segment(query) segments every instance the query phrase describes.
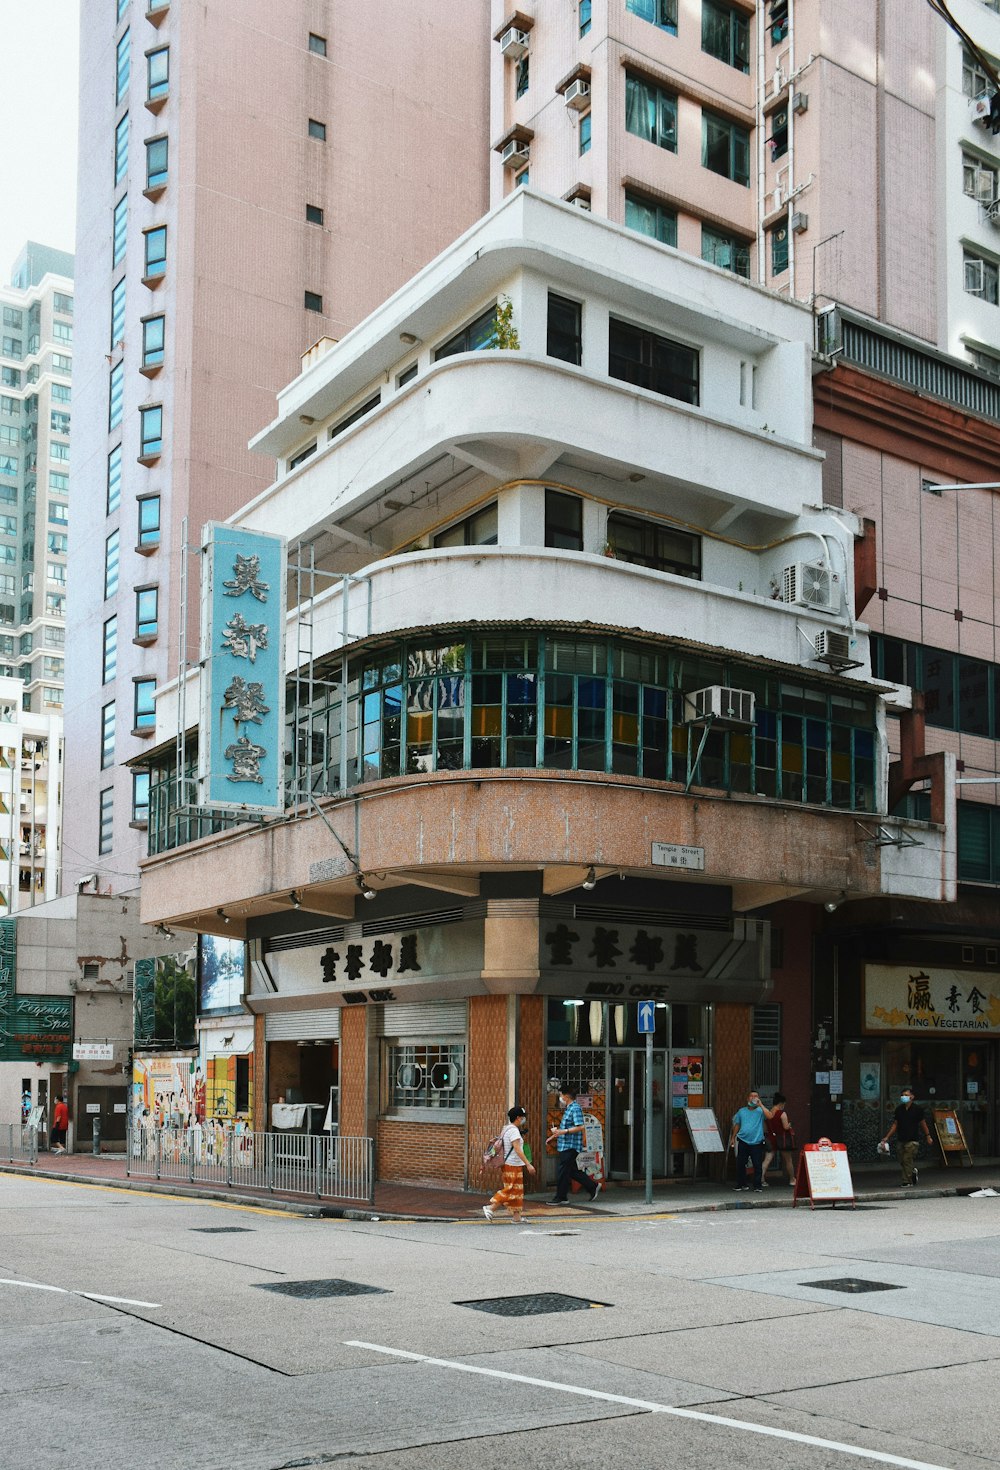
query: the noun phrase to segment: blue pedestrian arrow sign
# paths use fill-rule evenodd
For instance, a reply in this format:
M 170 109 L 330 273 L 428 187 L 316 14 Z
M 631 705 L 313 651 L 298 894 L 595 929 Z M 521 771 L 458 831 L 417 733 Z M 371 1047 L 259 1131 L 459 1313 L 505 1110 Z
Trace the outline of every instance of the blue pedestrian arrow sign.
M 655 1009 L 653 1003 L 648 1001 L 638 1004 L 638 1034 L 652 1034 L 655 1029 Z

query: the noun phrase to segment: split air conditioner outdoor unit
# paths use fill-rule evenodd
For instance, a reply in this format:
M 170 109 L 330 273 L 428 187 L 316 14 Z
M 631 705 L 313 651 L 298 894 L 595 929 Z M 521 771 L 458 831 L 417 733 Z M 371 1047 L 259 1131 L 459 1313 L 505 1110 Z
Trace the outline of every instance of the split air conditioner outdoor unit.
M 793 233 L 800 234 L 804 232 L 808 229 L 809 221 L 809 217 L 807 213 L 800 211 L 795 211 L 791 214 L 790 221 L 790 226 Z
M 510 140 L 504 147 L 501 154 L 501 161 L 504 167 L 519 168 L 528 162 L 529 156 L 529 144 L 525 141 L 514 138 Z
M 830 568 L 821 563 L 800 563 L 787 566 L 783 569 L 782 588 L 782 602 L 829 612 L 836 607 L 836 580 Z
M 987 126 L 990 118 L 991 106 L 990 97 L 988 93 L 983 93 L 970 100 L 970 112 L 972 120 Z
M 826 629 L 817 632 L 815 643 L 815 661 L 826 663 L 835 669 L 854 662 L 851 657 L 850 638 L 848 634 Z
M 500 37 L 500 48 L 502 56 L 506 59 L 517 60 L 523 57 L 529 49 L 529 34 L 511 26 Z
M 578 79 L 570 84 L 563 95 L 566 106 L 581 111 L 585 110 L 589 104 L 590 98 L 590 84 L 584 80 Z
M 792 99 L 792 103 L 793 111 L 800 116 L 808 110 L 809 102 L 809 94 L 801 92 L 794 92 Z
M 753 725 L 755 717 L 755 695 L 749 691 L 719 686 L 709 686 L 694 692 L 686 697 L 687 720 L 694 723 L 711 721 L 713 725 L 737 726 Z

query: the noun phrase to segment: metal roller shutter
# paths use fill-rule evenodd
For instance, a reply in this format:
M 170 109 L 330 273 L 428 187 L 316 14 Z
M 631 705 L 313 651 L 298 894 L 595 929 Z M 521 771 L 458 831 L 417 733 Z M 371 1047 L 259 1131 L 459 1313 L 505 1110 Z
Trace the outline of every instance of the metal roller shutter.
M 280 1040 L 337 1040 L 340 1035 L 340 1010 L 332 1007 L 323 1009 L 294 1011 L 268 1014 L 265 1018 L 265 1040 L 269 1042 Z
M 414 1037 L 425 1036 L 465 1036 L 467 1029 L 467 1002 L 463 1000 L 453 1001 L 427 1001 L 420 1003 L 389 1003 L 382 1006 L 377 1033 L 382 1036 Z

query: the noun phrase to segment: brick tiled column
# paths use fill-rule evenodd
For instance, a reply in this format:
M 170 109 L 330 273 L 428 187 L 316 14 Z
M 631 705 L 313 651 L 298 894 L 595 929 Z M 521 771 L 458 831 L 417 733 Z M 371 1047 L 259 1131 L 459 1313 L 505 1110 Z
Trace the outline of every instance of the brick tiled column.
M 728 1140 L 733 1114 L 745 1102 L 747 1093 L 756 1081 L 750 1076 L 751 1056 L 751 1008 L 745 1005 L 729 1004 L 717 1004 L 715 1008 L 714 1049 L 714 1107 L 724 1145 Z M 721 1160 L 724 1156 L 718 1156 L 721 1178 Z
M 253 1053 L 253 1126 L 255 1130 L 266 1131 L 271 1127 L 267 1104 L 266 1048 L 265 1039 L 265 1016 L 256 1014 L 253 1019 L 254 1034 Z
M 508 997 L 503 994 L 470 997 L 469 1013 L 467 1100 L 468 1184 L 470 1188 L 491 1190 L 499 1183 L 495 1169 L 484 1174 L 481 1161 L 482 1152 L 487 1143 L 498 1134 L 506 1120 L 506 1110 L 512 1105 L 509 1099 L 508 1018 Z
M 544 1033 L 545 997 L 532 995 L 519 998 L 518 1072 L 519 1092 L 516 1100 L 527 1109 L 528 1117 L 527 1141 L 530 1145 L 537 1172 L 533 1181 L 529 1175 L 526 1181 L 527 1193 L 543 1187 L 545 1155 L 544 1143 L 545 1107 L 547 1090 L 544 1084 Z
M 341 1031 L 340 1044 L 340 1109 L 339 1132 L 348 1137 L 369 1137 L 366 1100 L 368 1010 L 363 1006 L 343 1008 L 340 1013 Z

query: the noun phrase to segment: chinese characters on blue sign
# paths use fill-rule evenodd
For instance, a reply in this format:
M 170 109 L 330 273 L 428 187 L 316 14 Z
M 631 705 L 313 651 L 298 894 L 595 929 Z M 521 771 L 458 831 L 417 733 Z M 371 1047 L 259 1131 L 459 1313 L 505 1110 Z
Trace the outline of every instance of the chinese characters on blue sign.
M 200 736 L 202 805 L 277 814 L 283 807 L 285 560 L 285 538 L 212 523 L 205 528 L 203 543 L 206 560 L 202 585 L 202 703 Z

